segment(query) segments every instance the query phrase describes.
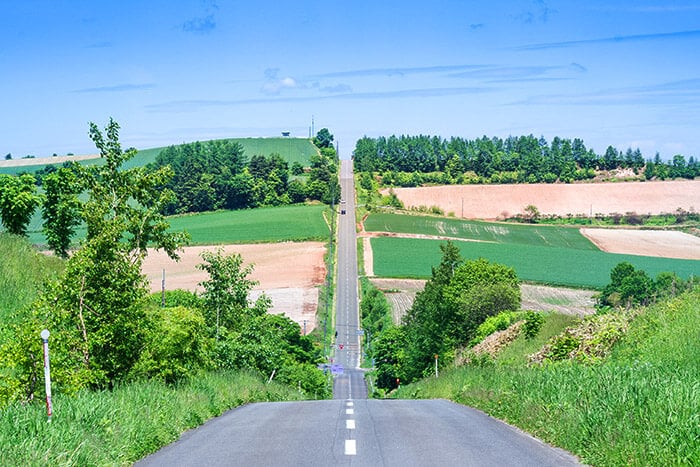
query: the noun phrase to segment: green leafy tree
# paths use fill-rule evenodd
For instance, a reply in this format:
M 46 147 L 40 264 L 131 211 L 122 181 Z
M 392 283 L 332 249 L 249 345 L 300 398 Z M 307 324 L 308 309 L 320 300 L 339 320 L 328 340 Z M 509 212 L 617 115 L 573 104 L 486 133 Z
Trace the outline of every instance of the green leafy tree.
M 200 255 L 205 262 L 197 265 L 198 268 L 207 272 L 210 277 L 199 284 L 204 288 L 203 296 L 205 307 L 205 320 L 217 340 L 229 330 L 237 330 L 247 318 L 265 313 L 270 301 L 264 296 L 258 299 L 257 306 L 252 308 L 249 305 L 248 296 L 257 282 L 247 278 L 253 270 L 253 265 L 244 266 L 242 258 L 240 254 L 227 255 L 220 249 L 215 251 L 205 251 Z
M 322 128 L 317 134 L 313 141 L 316 146 L 320 148 L 326 148 L 331 147 L 334 137 L 327 128 Z
M 141 264 L 149 246 L 163 249 L 173 258 L 177 257 L 176 251 L 187 239 L 186 234 L 168 231 L 169 225 L 159 211 L 169 198 L 169 191 L 162 188 L 171 172 L 166 169 L 149 172 L 142 168 L 122 169 L 122 164 L 135 154 L 135 150 L 122 151 L 118 137 L 119 125 L 111 119 L 104 133 L 91 122 L 90 135 L 105 162 L 101 166 L 75 167 L 77 178 L 89 197 L 80 210 L 87 227 L 87 237 L 77 252 L 67 261 L 65 274 L 48 288 L 33 308 L 33 314 L 21 329 L 34 337 L 30 340 L 22 339 L 25 355 L 32 355 L 16 371 L 30 380 L 41 356 L 31 350 L 37 334 L 44 326 L 56 336 L 53 354 L 61 369 L 57 375 L 58 387 L 69 393 L 88 386 L 100 387 L 111 386 L 127 375 L 139 359 L 144 331 L 144 309 L 140 302 L 147 296 L 147 282 L 141 272 Z M 34 390 L 28 382 L 24 389 L 27 397 L 31 397 Z
M 34 212 L 40 203 L 41 197 L 37 194 L 37 190 L 34 176 L 27 174 L 23 174 L 19 176 L 13 176 L 4 174 L 0 174 L 0 219 L 7 232 L 17 235 L 24 236 L 28 225 Z
M 81 205 L 78 196 L 82 189 L 75 171 L 67 168 L 61 168 L 43 177 L 43 187 L 45 191 L 45 196 L 42 206 L 42 212 L 44 220 L 43 231 L 46 236 L 49 248 L 55 252 L 59 257 L 67 258 L 71 240 L 75 232 L 75 227 L 80 224 L 80 215 Z

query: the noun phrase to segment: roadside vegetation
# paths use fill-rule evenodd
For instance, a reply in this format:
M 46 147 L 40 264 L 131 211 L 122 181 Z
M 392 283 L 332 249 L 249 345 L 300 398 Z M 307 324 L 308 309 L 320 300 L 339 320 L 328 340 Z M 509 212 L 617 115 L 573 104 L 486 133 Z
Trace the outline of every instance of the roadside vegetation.
M 217 373 L 210 372 L 173 385 L 157 380 L 140 381 L 127 384 L 120 384 L 111 390 L 93 391 L 82 391 L 74 397 L 60 396 L 54 397 L 54 413 L 51 423 L 47 423 L 46 410 L 43 404 L 13 405 L 0 411 L 0 464 L 33 466 L 56 465 L 129 465 L 164 446 L 176 441 L 186 430 L 194 428 L 230 409 L 252 402 L 303 400 L 307 395 L 292 387 L 275 382 L 267 383 L 263 377 L 249 372 L 226 371 Z
M 244 266 L 240 254 L 226 255 L 220 250 L 203 251 L 200 268 L 208 273 L 200 295 L 184 291 L 169 291 L 165 307 L 159 297 L 151 296 L 140 268 L 149 247 L 163 250 L 173 259 L 190 238 L 188 234 L 171 226 L 163 211 L 175 194 L 165 186 L 174 173 L 168 165 L 153 170 L 139 166 L 124 168 L 136 151 L 121 149 L 118 124 L 111 120 L 104 130 L 90 123 L 90 134 L 105 164 L 74 167 L 49 174 L 44 207 L 51 206 L 44 228 L 57 257 L 45 257 L 32 250 L 21 229 L 0 236 L 0 247 L 13 261 L 3 262 L 2 269 L 8 268 L 7 287 L 13 289 L 3 296 L 1 314 L 4 319 L 0 335 L 0 443 L 14 445 L 1 453 L 3 465 L 35 464 L 89 465 L 133 461 L 178 437 L 182 431 L 239 404 L 256 400 L 320 399 L 331 396 L 330 378 L 316 367 L 322 360 L 322 349 L 308 336 L 302 335 L 298 325 L 283 315 L 269 315 L 270 299 L 263 294 L 253 303 L 248 298 L 255 282 L 248 278 L 253 266 Z M 52 382 L 55 418 L 49 426 L 40 414 L 44 411 L 43 356 L 39 334 L 43 328 L 50 330 Z M 30 182 L 3 191 L 3 196 L 23 200 L 37 196 Z M 2 221 L 7 230 L 26 224 L 27 216 L 2 213 Z M 306 222 L 311 230 L 323 225 L 323 206 L 311 206 L 313 221 Z M 78 249 L 68 250 L 78 225 L 85 228 Z M 262 213 L 267 228 L 274 228 L 273 215 Z M 33 437 L 17 441 L 28 435 L 48 435 L 39 442 Z M 16 203 L 30 212 L 32 203 Z M 161 405 L 163 399 L 173 399 L 174 405 Z M 152 411 L 154 417 L 144 417 L 143 410 Z
M 546 316 L 544 326 L 535 339 L 529 340 L 522 334 L 508 347 L 495 357 L 486 356 L 472 360 L 470 364 L 444 370 L 438 379 L 428 378 L 414 384 L 403 386 L 391 395 L 398 398 L 446 398 L 478 408 L 493 416 L 515 425 L 544 440 L 578 455 L 585 464 L 598 465 L 695 465 L 700 459 L 698 421 L 700 368 L 697 364 L 700 353 L 700 345 L 696 337 L 700 331 L 700 287 L 646 307 L 597 315 L 579 326 L 549 325 L 556 315 Z M 541 351 L 542 363 L 531 363 L 529 357 Z

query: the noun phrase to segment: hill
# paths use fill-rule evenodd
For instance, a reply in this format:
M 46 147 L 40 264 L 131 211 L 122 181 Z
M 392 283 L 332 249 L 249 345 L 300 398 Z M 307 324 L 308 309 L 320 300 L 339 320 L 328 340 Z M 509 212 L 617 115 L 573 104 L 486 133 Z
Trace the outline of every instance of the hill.
M 290 165 L 295 162 L 299 162 L 304 166 L 308 166 L 311 156 L 318 154 L 318 150 L 309 139 L 301 138 L 289 138 L 275 137 L 273 138 L 233 138 L 227 139 L 239 143 L 243 147 L 245 156 L 249 158 L 254 155 L 263 155 L 268 156 L 273 153 L 281 155 Z M 0 173 L 12 175 L 27 172 L 32 173 L 52 165 L 59 165 L 71 160 L 82 164 L 91 164 L 100 163 L 99 155 L 89 155 L 87 156 L 58 156 L 50 158 L 42 158 L 11 160 L 0 161 Z M 139 150 L 135 157 L 124 164 L 124 168 L 146 165 L 154 161 L 157 156 L 165 147 L 158 147 Z

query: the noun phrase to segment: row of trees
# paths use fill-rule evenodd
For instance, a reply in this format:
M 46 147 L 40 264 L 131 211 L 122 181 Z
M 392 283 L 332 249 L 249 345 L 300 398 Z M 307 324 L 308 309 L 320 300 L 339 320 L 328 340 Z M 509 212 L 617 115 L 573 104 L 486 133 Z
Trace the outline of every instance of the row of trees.
M 175 174 L 166 186 L 175 193 L 175 197 L 166 207 L 164 213 L 169 214 L 209 211 L 219 209 L 240 209 L 301 203 L 310 200 L 317 200 L 329 204 L 338 199 L 340 191 L 337 182 L 337 155 L 332 147 L 320 147 L 320 154 L 311 157 L 308 174 L 300 163 L 290 164 L 278 154 L 254 155 L 249 159 L 245 156 L 241 144 L 227 140 L 197 142 L 168 147 L 158 155 L 152 169 L 170 166 Z M 325 144 L 326 139 L 322 139 L 320 144 Z
M 367 306 L 364 312 L 363 325 L 376 326 L 371 343 L 371 355 L 374 360 L 377 373 L 377 384 L 380 388 L 391 389 L 401 382 L 409 383 L 425 376 L 433 371 L 434 357 L 438 355 L 442 366 L 451 363 L 454 358 L 455 349 L 469 343 L 475 335 L 477 328 L 489 317 L 504 311 L 515 311 L 519 309 L 521 300 L 518 278 L 512 268 L 482 259 L 464 261 L 454 243 L 441 244 L 442 258 L 440 264 L 432 269 L 431 278 L 417 295 L 401 326 L 393 326 L 380 319 L 377 313 L 384 307 L 380 301 L 372 300 L 373 306 Z
M 568 182 L 593 178 L 596 170 L 609 170 L 627 168 L 642 172 L 646 178 L 693 178 L 700 175 L 700 161 L 691 156 L 687 161 L 683 155 L 676 155 L 671 162 L 663 162 L 658 152 L 652 159 L 645 160 L 640 150 L 628 148 L 624 153 L 610 145 L 604 154 L 598 155 L 578 138 L 573 140 L 556 137 L 550 143 L 543 137 L 537 138 L 532 135 L 515 137 L 511 136 L 505 139 L 484 137 L 472 140 L 456 137 L 447 140 L 436 136 L 402 136 L 372 138 L 364 137 L 357 141 L 353 155 L 356 170 L 362 172 L 377 172 L 388 175 L 389 184 L 412 186 L 417 183 L 507 183 Z M 437 172 L 432 178 L 425 175 Z
M 225 256 L 219 252 L 204 253 L 202 268 L 209 273 L 209 279 L 202 283 L 205 292 L 200 296 L 184 292 L 172 293 L 167 308 L 161 308 L 148 299 L 148 285 L 140 269 L 148 247 L 163 249 L 172 258 L 177 258 L 177 250 L 189 240 L 183 232 L 171 232 L 162 211 L 172 198 L 172 192 L 164 188 L 173 172 L 166 166 L 152 172 L 142 167 L 122 169 L 123 164 L 136 154 L 134 149 L 123 151 L 118 140 L 118 125 L 111 119 L 104 133 L 90 123 L 90 135 L 104 159 L 105 165 L 74 168 L 76 181 L 53 188 L 58 199 L 69 199 L 68 207 L 87 228 L 86 238 L 66 262 L 65 272 L 50 284 L 12 332 L 14 337 L 0 348 L 1 394 L 5 400 L 31 399 L 37 391 L 42 354 L 38 333 L 45 328 L 52 332 L 52 370 L 57 391 L 69 394 L 84 388 L 105 388 L 126 380 L 145 377 L 156 377 L 172 382 L 204 370 L 238 368 L 252 369 L 292 384 L 320 397 L 327 394 L 327 381 L 315 365 L 321 356 L 308 338 L 300 335 L 299 326 L 283 316 L 267 315 L 271 300 L 263 296 L 254 303 L 248 303 L 248 295 L 254 283 L 247 278 L 251 268 L 243 268 L 240 256 Z M 88 200 L 74 205 L 75 193 L 84 192 Z

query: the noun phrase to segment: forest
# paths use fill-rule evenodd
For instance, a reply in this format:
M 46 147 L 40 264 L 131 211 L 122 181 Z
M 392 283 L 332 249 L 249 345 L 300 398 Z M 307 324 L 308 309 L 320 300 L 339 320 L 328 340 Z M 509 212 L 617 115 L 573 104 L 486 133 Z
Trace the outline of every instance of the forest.
M 618 169 L 631 169 L 646 180 L 657 179 L 693 178 L 700 175 L 700 162 L 692 156 L 687 159 L 682 155 L 676 155 L 669 161 L 663 161 L 658 152 L 653 159 L 644 157 L 639 149 L 628 148 L 624 153 L 610 145 L 602 156 L 587 147 L 581 138 L 570 139 L 554 137 L 550 143 L 543 137 L 537 138 L 533 136 L 486 137 L 470 140 L 453 136 L 449 140 L 436 136 L 393 136 L 387 137 L 370 138 L 366 136 L 357 141 L 353 154 L 356 171 L 380 173 L 384 186 L 416 186 L 426 183 L 451 184 L 478 183 L 567 183 L 595 178 L 597 171 L 608 171 Z

